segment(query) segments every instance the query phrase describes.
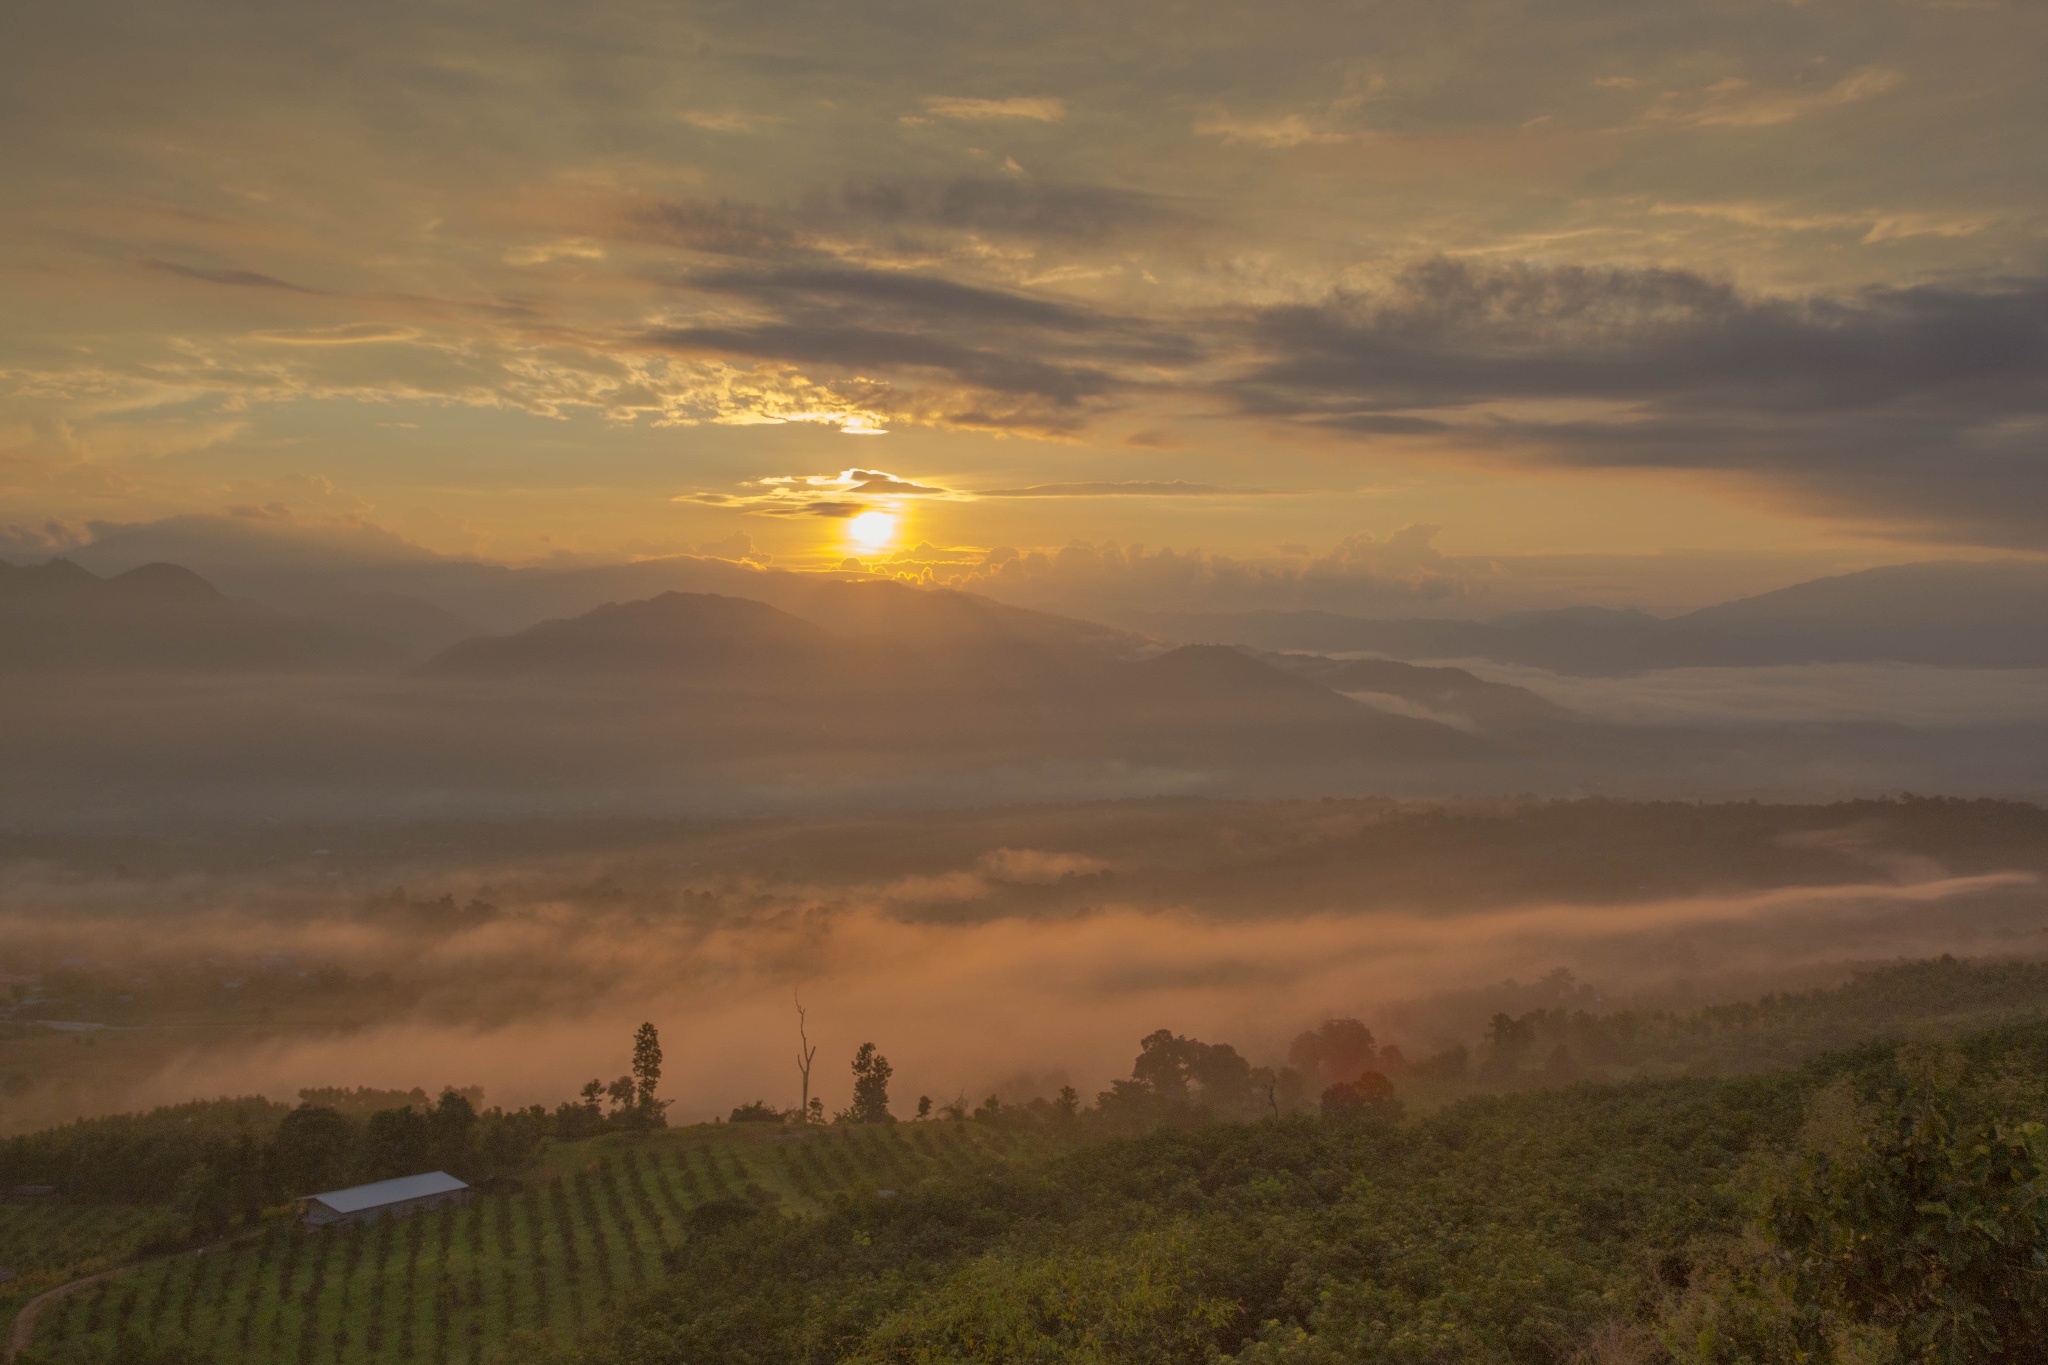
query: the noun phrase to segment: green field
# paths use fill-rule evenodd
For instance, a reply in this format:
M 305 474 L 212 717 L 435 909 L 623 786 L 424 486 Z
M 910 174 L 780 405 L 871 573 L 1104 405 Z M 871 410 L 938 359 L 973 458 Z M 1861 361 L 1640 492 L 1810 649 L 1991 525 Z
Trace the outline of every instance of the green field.
M 162 1230 L 165 1211 L 155 1206 L 119 1205 L 88 1206 L 0 1204 L 0 1263 L 16 1272 L 17 1279 L 0 1286 L 0 1326 L 7 1324 L 24 1302 L 50 1288 L 133 1260 L 146 1237 Z
M 626 1294 L 660 1275 L 662 1251 L 677 1245 L 687 1209 L 714 1199 L 738 1199 L 796 1214 L 815 1211 L 839 1191 L 909 1188 L 926 1175 L 967 1173 L 1006 1159 L 1006 1136 L 977 1124 L 933 1123 L 811 1131 L 771 1126 L 725 1126 L 603 1138 L 557 1148 L 522 1190 L 481 1195 L 463 1208 L 335 1229 L 309 1230 L 284 1217 L 229 1245 L 144 1264 L 60 1302 L 42 1315 L 29 1358 L 61 1359 L 128 1338 L 184 1341 L 209 1361 L 368 1365 L 373 1362 L 479 1362 L 512 1332 L 525 1328 L 572 1340 Z M 85 1208 L 39 1209 L 52 1239 L 81 1238 L 124 1211 Z

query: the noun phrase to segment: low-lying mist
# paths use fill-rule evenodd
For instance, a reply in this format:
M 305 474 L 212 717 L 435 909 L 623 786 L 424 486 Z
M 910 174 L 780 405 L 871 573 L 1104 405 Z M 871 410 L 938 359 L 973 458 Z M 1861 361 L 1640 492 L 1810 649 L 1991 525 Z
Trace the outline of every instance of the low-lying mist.
M 2038 726 L 2048 722 L 2048 670 L 2024 668 L 1970 668 L 1891 662 L 1669 668 L 1620 676 L 1574 676 L 1525 665 L 1461 659 L 1458 664 L 1487 679 L 1523 687 L 1575 712 L 1625 725 L 1757 725 L 1799 723 L 1879 724 L 1932 730 L 1992 726 Z
M 1938 955 L 2048 952 L 2037 809 L 1996 803 L 1864 803 L 1851 807 L 1650 807 L 1601 802 L 1412 807 L 1389 802 L 1242 804 L 1153 801 L 846 822 L 760 822 L 667 829 L 278 833 L 270 844 L 17 847 L 5 866 L 0 962 L 16 998 L 5 1127 L 196 1097 L 256 1091 L 289 1100 L 301 1087 L 482 1085 L 494 1104 L 553 1103 L 624 1070 L 631 1030 L 646 1019 L 661 1027 L 676 1120 L 706 1119 L 747 1101 L 796 1102 L 796 998 L 820 1051 L 812 1092 L 843 1105 L 853 1049 L 873 1040 L 897 1067 L 896 1103 L 1097 1088 L 1127 1071 L 1139 1037 L 1162 1026 L 1278 1061 L 1293 1035 L 1329 1016 L 1358 1016 L 1413 1057 L 1476 1038 L 1493 1009 L 1540 1006 L 1565 968 L 1602 1008 L 1675 1008 L 1842 979 L 1854 964 Z

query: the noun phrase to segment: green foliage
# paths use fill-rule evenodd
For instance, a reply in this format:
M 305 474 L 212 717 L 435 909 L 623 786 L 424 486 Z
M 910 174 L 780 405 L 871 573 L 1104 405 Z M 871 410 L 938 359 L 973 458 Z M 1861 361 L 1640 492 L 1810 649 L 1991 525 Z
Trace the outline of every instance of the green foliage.
M 2010 1109 L 2041 1111 L 2040 1063 L 2048 1031 L 2033 1027 L 1970 1041 L 1971 1056 L 1915 1046 L 1840 1059 L 1835 1078 L 1816 1093 L 1795 1149 L 1758 1163 L 1752 1175 L 1758 1213 L 1740 1234 L 1703 1250 L 1688 1290 L 1667 1308 L 1661 1333 L 1676 1358 L 1691 1365 L 1744 1361 L 1925 1362 L 1929 1365 L 2002 1365 L 2039 1359 L 2039 1343 L 2048 1337 L 2048 1149 L 2040 1122 Z
M 812 1224 L 755 1221 L 688 1241 L 671 1258 L 671 1276 L 616 1318 L 591 1352 L 598 1361 L 766 1362 L 1125 1359 L 1202 1361 L 1255 1350 L 1277 1360 L 1313 1348 L 1346 1360 L 1555 1361 L 1622 1306 L 1643 1298 L 1641 1244 L 1673 1246 L 1732 1222 L 1736 1208 L 1719 1192 L 1757 1140 L 1789 1138 L 1801 1112 L 1795 1082 L 1679 1082 L 1474 1100 L 1416 1125 L 1389 1127 L 1291 1118 L 1245 1125 L 1188 1125 L 1098 1144 L 1049 1161 L 837 1205 Z
M 843 1117 L 854 1123 L 883 1123 L 894 1122 L 889 1110 L 888 1086 L 894 1070 L 886 1058 L 880 1054 L 872 1042 L 860 1044 L 852 1063 L 854 1086 L 852 1105 Z
M 258 1097 L 179 1104 L 141 1114 L 89 1119 L 0 1142 L 0 1187 L 29 1182 L 55 1185 L 66 1200 L 111 1203 L 148 1203 L 170 1201 L 191 1168 L 208 1158 L 210 1146 L 245 1136 L 267 1139 L 288 1111 L 286 1107 Z
M 642 1024 L 636 1032 L 633 1047 L 632 1074 L 634 1078 L 636 1106 L 645 1114 L 658 1114 L 660 1102 L 655 1099 L 662 1069 L 663 1053 L 657 1030 L 651 1022 Z
M 612 1136 L 550 1153 L 561 1177 L 478 1197 L 468 1207 L 344 1229 L 309 1230 L 279 1218 L 221 1247 L 144 1262 L 54 1308 L 38 1324 L 35 1360 L 100 1365 L 137 1342 L 188 1346 L 207 1362 L 319 1361 L 321 1365 L 487 1360 L 497 1353 L 517 1365 L 566 1361 L 572 1341 L 623 1297 L 661 1278 L 664 1258 L 686 1243 L 716 1236 L 771 1237 L 793 1223 L 776 1210 L 831 1202 L 837 1192 L 887 1181 L 913 1187 L 943 1159 L 881 1130 L 864 1130 L 849 1144 L 847 1131 L 745 1128 Z M 0 1205 L 0 1234 L 56 1221 L 106 1217 L 112 1210 Z M 964 1170 L 982 1170 L 993 1155 L 964 1133 L 946 1144 Z M 804 1187 L 786 1179 L 782 1156 L 813 1157 L 830 1147 L 841 1160 L 806 1166 Z
M 1367 1071 L 1354 1082 L 1341 1082 L 1324 1089 L 1320 1102 L 1321 1115 L 1326 1119 L 1356 1122 L 1373 1122 L 1389 1124 L 1398 1122 L 1402 1111 L 1401 1101 L 1396 1097 L 1392 1083 L 1383 1075 L 1374 1071 Z
M 1890 1101 L 1864 1140 L 1849 1150 L 1812 1155 L 1800 1181 L 1772 1209 L 1772 1230 L 1795 1258 L 1799 1298 L 1840 1305 L 1852 1319 L 1893 1327 L 1907 1356 L 1943 1365 L 2032 1360 L 2048 1336 L 2048 1151 L 2040 1121 L 1958 1121 L 1953 1098 L 1938 1089 L 1918 1087 Z
M 1215 1280 L 1216 1250 L 1198 1243 L 1217 1229 L 1183 1221 L 1157 1231 L 1141 1232 L 1110 1253 L 1069 1250 L 1030 1258 L 998 1251 L 974 1259 L 930 1293 L 883 1319 L 847 1359 L 850 1365 L 922 1365 L 926 1362 L 1052 1361 L 1131 1365 L 1204 1358 L 1242 1317 L 1238 1302 L 1206 1292 L 1205 1281 Z

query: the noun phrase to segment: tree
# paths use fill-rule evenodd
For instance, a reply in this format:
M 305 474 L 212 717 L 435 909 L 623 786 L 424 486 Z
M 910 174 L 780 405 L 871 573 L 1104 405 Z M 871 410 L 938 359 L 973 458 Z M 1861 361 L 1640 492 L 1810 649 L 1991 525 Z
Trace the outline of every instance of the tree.
M 209 1240 L 218 1237 L 227 1231 L 234 1212 L 234 1194 L 228 1175 L 210 1162 L 202 1161 L 184 1170 L 172 1202 L 192 1239 Z
M 370 1116 L 364 1136 L 364 1175 L 372 1181 L 421 1173 L 430 1169 L 432 1131 L 426 1117 L 409 1106 L 378 1111 Z
M 1140 1094 L 1147 1090 L 1159 1099 L 1178 1105 L 1197 1099 L 1200 1103 L 1222 1111 L 1248 1108 L 1253 1096 L 1251 1066 L 1230 1044 L 1211 1045 L 1160 1029 L 1141 1040 L 1141 1053 L 1134 1063 L 1131 1077 Z
M 1834 1306 L 1852 1320 L 1892 1330 L 1908 1358 L 1952 1365 L 1989 1365 L 2032 1360 L 2048 1333 L 2048 1136 L 2039 1122 L 1965 1115 L 1957 1087 L 1934 1066 L 1908 1057 L 1903 1080 L 1870 1104 L 1858 1103 L 1846 1082 L 1823 1094 L 1808 1125 L 1809 1152 L 1796 1182 L 1772 1201 L 1764 1223 L 1773 1240 L 1790 1254 L 1795 1302 Z
M 801 1079 L 801 1094 L 799 1110 L 805 1122 L 817 1122 L 821 1117 L 821 1105 L 815 1105 L 809 1094 L 812 1063 L 816 1052 L 816 1046 L 809 1043 L 806 1030 L 806 1010 L 797 996 L 795 1002 L 798 1017 L 800 1042 L 798 1053 L 798 1063 Z
M 263 1161 L 273 1187 L 283 1197 L 292 1198 L 334 1190 L 348 1183 L 357 1152 L 358 1136 L 354 1125 L 333 1108 L 303 1104 L 284 1116 L 271 1140 Z
M 928 1117 L 932 1108 L 932 1102 L 929 1096 L 920 1096 L 917 1106 L 917 1117 L 922 1120 Z
M 861 1044 L 852 1062 L 854 1081 L 853 1104 L 846 1113 L 850 1121 L 860 1123 L 885 1123 L 894 1121 L 888 1109 L 888 1084 L 893 1072 L 892 1066 L 877 1050 L 874 1044 L 870 1042 Z
M 656 1107 L 655 1095 L 662 1072 L 663 1053 L 656 1027 L 650 1022 L 644 1022 L 635 1034 L 631 1069 L 636 1083 L 638 1107 L 644 1111 L 653 1111 Z
M 637 1127 L 666 1127 L 665 1111 L 669 1102 L 657 1099 L 656 1094 L 662 1070 L 663 1054 L 658 1033 L 651 1021 L 642 1024 L 635 1034 L 631 1070 L 634 1089 L 631 1120 Z
M 452 1088 L 444 1090 L 434 1108 L 427 1113 L 428 1137 L 427 1164 L 458 1174 L 470 1172 L 473 1167 L 478 1116 L 469 1099 Z
M 604 1089 L 611 1106 L 609 1117 L 613 1120 L 623 1122 L 635 1111 L 638 1089 L 633 1077 L 629 1074 L 618 1077 Z
M 1327 1088 L 1321 1096 L 1321 1113 L 1326 1119 L 1349 1120 L 1367 1120 L 1388 1123 L 1396 1122 L 1400 1116 L 1401 1103 L 1395 1096 L 1392 1084 L 1385 1076 L 1375 1071 L 1366 1071 L 1355 1082 L 1340 1082 Z
M 1497 1079 L 1511 1077 L 1521 1069 L 1524 1061 L 1537 1042 L 1534 1019 L 1516 1019 L 1504 1013 L 1496 1013 L 1490 1021 L 1487 1036 L 1491 1049 L 1488 1069 Z
M 1356 1019 L 1325 1019 L 1317 1030 L 1300 1034 L 1289 1048 L 1288 1063 L 1315 1082 L 1330 1083 L 1353 1081 L 1376 1061 L 1376 1041 L 1370 1029 Z

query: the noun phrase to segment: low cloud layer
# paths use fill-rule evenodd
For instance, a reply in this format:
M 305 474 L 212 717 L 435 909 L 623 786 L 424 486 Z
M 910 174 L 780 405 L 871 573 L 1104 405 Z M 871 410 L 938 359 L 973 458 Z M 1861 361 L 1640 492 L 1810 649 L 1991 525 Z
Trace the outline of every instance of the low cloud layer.
M 827 1104 L 842 1104 L 852 1050 L 874 1040 L 897 1066 L 897 1099 L 978 1097 L 1020 1075 L 1058 1075 L 1089 1092 L 1127 1070 L 1138 1038 L 1159 1027 L 1234 1044 L 1265 1061 L 1325 1016 L 1359 1016 L 1413 1056 L 1477 1036 L 1505 983 L 1569 969 L 1613 1007 L 1669 1008 L 1842 979 L 1852 964 L 1941 954 L 2038 954 L 2047 920 L 2027 809 L 1872 803 L 1840 810 L 1492 804 L 1404 811 L 1387 802 L 1219 806 L 1154 801 L 835 821 L 446 828 L 435 838 L 404 830 L 275 831 L 192 857 L 177 844 L 137 844 L 141 866 L 105 867 L 126 845 L 70 839 L 64 861 L 12 858 L 1 868 L 0 971 L 39 971 L 43 990 L 96 992 L 144 1025 L 54 1059 L 99 1070 L 65 1086 L 41 1082 L 24 1103 L 43 1117 L 252 1089 L 289 1099 L 301 1086 L 482 1084 L 498 1103 L 558 1102 L 591 1076 L 618 1074 L 633 1027 L 652 1019 L 668 1044 L 667 1088 L 682 1119 L 706 1118 L 753 1099 L 790 1103 L 795 996 L 806 1005 Z M 166 1001 L 177 1019 L 219 1017 L 204 1035 L 161 1025 Z M 1612 859 L 1571 856 L 1618 840 L 1629 847 Z
M 1816 722 L 1881 724 L 1938 730 L 1951 727 L 2048 724 L 2048 674 L 2039 669 L 1975 669 L 1892 663 L 1665 669 L 1623 678 L 1566 677 L 1543 670 L 1481 661 L 1464 661 L 1479 675 L 1525 687 L 1576 711 L 1626 724 L 1677 725 L 1748 725 Z
M 498 1103 L 558 1102 L 590 1075 L 617 1072 L 630 1031 L 644 1017 L 661 1026 L 672 1057 L 666 1083 L 682 1120 L 701 1120 L 755 1098 L 792 1103 L 792 993 L 800 991 L 826 1067 L 821 1092 L 833 1106 L 844 1102 L 843 1060 L 861 1041 L 877 1041 L 897 1066 L 899 1103 L 921 1094 L 977 1096 L 1015 1074 L 1058 1072 L 1093 1091 L 1127 1070 L 1137 1039 L 1157 1027 L 1233 1042 L 1269 1060 L 1324 1012 L 1384 1018 L 1432 991 L 1465 990 L 1566 965 L 1618 996 L 1670 986 L 1676 961 L 1692 976 L 1784 980 L 1843 961 L 1945 951 L 1967 940 L 1974 908 L 2034 887 L 2032 876 L 2013 874 L 1812 888 L 1603 906 L 1547 905 L 1451 917 L 1377 913 L 1221 923 L 1206 918 L 1108 907 L 1079 920 L 1004 919 L 957 925 L 904 922 L 881 905 L 700 928 L 640 926 L 589 913 L 543 915 L 459 934 L 427 950 L 414 970 L 448 982 L 493 981 L 499 1009 L 516 989 L 531 999 L 500 1023 L 409 1017 L 327 1037 L 290 1037 L 189 1053 L 140 1085 L 134 1103 L 257 1090 L 288 1098 L 301 1086 L 481 1084 Z M 1388 1033 L 1418 1053 L 1454 1039 Z M 905 884 L 895 892 L 919 904 L 927 888 Z M 434 1012 L 460 1008 L 452 994 Z

